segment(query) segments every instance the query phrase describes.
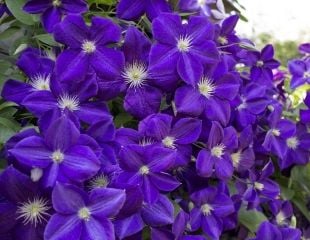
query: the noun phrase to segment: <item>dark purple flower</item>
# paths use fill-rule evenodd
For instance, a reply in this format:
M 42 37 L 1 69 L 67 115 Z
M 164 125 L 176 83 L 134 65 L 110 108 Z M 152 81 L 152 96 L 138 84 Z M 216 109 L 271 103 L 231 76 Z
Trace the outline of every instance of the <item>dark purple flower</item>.
M 310 93 L 308 93 L 304 101 L 304 102 L 308 109 L 307 110 L 301 109 L 300 112 L 300 118 L 302 123 L 306 124 L 310 123 Z
M 175 160 L 175 151 L 159 147 L 147 146 L 129 145 L 121 150 L 119 157 L 120 162 L 119 163 L 123 171 L 120 173 L 118 181 L 141 187 L 144 197 L 144 201 L 150 203 L 154 203 L 158 198 L 160 191 L 168 192 L 173 190 L 178 187 L 180 183 L 166 171 L 170 169 L 173 165 Z
M 292 204 L 288 201 L 278 200 L 274 200 L 269 203 L 270 207 L 270 211 L 271 210 L 274 217 L 273 222 L 278 225 L 281 226 L 289 227 L 291 223 L 291 218 L 293 215 L 293 209 Z
M 255 238 L 251 238 L 251 240 L 300 240 L 301 238 L 301 233 L 299 229 L 289 228 L 280 228 L 274 225 L 267 221 L 261 223 L 258 230 L 257 231 L 256 236 Z
M 26 165 L 44 170 L 42 179 L 44 186 L 48 187 L 53 186 L 57 180 L 63 182 L 81 182 L 95 175 L 100 168 L 100 164 L 98 157 L 88 145 L 90 143 L 80 133 L 73 122 L 63 116 L 54 122 L 47 130 L 44 136 L 32 136 L 24 138 L 11 149 L 9 151 L 17 160 Z
M 190 211 L 190 222 L 191 230 L 193 231 L 197 230 L 201 227 L 204 233 L 213 239 L 219 239 L 220 236 L 223 230 L 223 218 L 233 213 L 235 210 L 233 203 L 230 197 L 223 193 L 218 191 L 215 187 L 210 187 L 193 193 L 190 197 L 194 204 L 194 208 Z
M 222 125 L 227 125 L 230 118 L 230 113 L 231 109 L 229 101 L 235 98 L 238 92 L 239 88 L 239 81 L 237 77 L 229 73 L 220 75 L 216 74 L 212 76 L 205 76 L 200 79 L 201 80 L 194 85 L 195 86 L 185 85 L 177 89 L 175 93 L 175 101 L 176 111 L 179 113 L 188 114 L 194 116 L 199 116 L 202 112 L 206 118 L 213 121 L 219 121 Z
M 297 60 L 293 60 L 289 61 L 288 66 L 290 72 L 292 76 L 291 82 L 290 83 L 290 87 L 293 89 L 297 88 L 299 86 L 303 85 L 307 83 L 310 83 L 310 61 L 306 61 L 295 59 Z
M 206 149 L 201 150 L 198 155 L 197 159 L 196 164 L 197 173 L 201 176 L 205 177 L 209 177 L 214 174 L 217 178 L 224 180 L 228 180 L 232 176 L 233 172 L 233 166 L 231 156 L 232 151 L 238 147 L 238 142 L 236 130 L 231 126 L 223 129 L 218 122 L 213 122 L 209 134 L 209 139 L 207 143 Z
M 79 240 L 94 239 L 114 239 L 114 227 L 110 219 L 112 217 L 116 215 L 122 207 L 125 201 L 125 191 L 123 190 L 110 188 L 92 190 L 89 195 L 81 189 L 73 185 L 68 185 L 56 184 L 52 194 L 53 206 L 56 212 L 51 218 L 46 227 L 44 235 L 44 239 L 48 240 L 57 239 L 75 239 Z
M 55 27 L 54 32 L 54 36 L 57 41 L 68 46 L 68 49 L 62 52 L 57 59 L 56 66 L 56 75 L 61 82 L 65 81 L 70 82 L 79 80 L 84 78 L 87 73 L 96 73 L 99 79 L 98 78 L 99 96 L 100 94 L 101 86 L 108 78 L 109 80 L 118 78 L 124 64 L 124 58 L 121 52 L 107 46 L 119 41 L 121 34 L 120 28 L 109 19 L 98 17 L 93 17 L 91 26 L 87 26 L 82 16 L 70 15 L 65 18 L 62 22 Z
M 198 140 L 198 138 L 201 132 L 201 120 L 196 119 L 192 118 L 182 118 L 176 121 L 173 121 L 173 117 L 169 115 L 165 114 L 154 114 L 149 116 L 139 123 L 139 132 L 148 138 L 154 139 L 155 141 L 160 143 L 163 147 L 172 149 L 176 149 L 176 160 L 175 165 L 183 165 L 187 164 L 190 160 L 192 151 L 191 144 Z
M 202 15 L 209 16 L 211 16 L 211 7 L 208 5 L 216 3 L 216 0 L 180 0 L 179 3 L 179 8 L 181 11 L 188 12 L 198 12 Z
M 0 236 L 5 233 L 11 235 L 11 239 L 22 240 L 39 240 L 43 238 L 43 234 L 44 228 L 50 216 L 52 208 L 51 203 L 49 200 L 49 196 L 40 190 L 39 186 L 35 183 L 27 176 L 18 171 L 11 166 L 9 166 L 0 174 L 0 199 L 4 197 L 4 201 L 0 200 Z
M 203 74 L 205 65 L 217 63 L 220 57 L 215 44 L 212 40 L 214 31 L 213 25 L 204 17 L 191 16 L 187 23 L 182 24 L 181 17 L 175 14 L 162 14 L 153 21 L 153 32 L 154 38 L 157 42 L 152 47 L 150 55 L 150 60 L 151 70 L 163 74 L 174 74 L 178 73 L 182 80 L 189 84 L 195 86 Z M 161 82 L 163 88 L 165 88 L 165 81 Z
M 122 19 L 129 20 L 138 20 L 144 13 L 151 20 L 152 20 L 157 17 L 160 13 L 165 12 L 170 12 L 171 10 L 169 3 L 166 2 L 168 1 L 162 0 L 120 0 L 120 1 L 117 6 L 117 16 Z
M 68 14 L 79 14 L 83 13 L 87 11 L 87 3 L 83 0 L 29 0 L 22 9 L 27 12 L 33 14 L 42 14 L 41 19 L 43 26 L 47 32 L 53 32 L 54 27 L 57 23 L 61 22 L 63 15 Z

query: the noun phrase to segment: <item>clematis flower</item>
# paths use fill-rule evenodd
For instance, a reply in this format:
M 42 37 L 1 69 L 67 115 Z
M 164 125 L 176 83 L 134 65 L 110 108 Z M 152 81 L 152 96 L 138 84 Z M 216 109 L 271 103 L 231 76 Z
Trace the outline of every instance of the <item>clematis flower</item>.
M 145 202 L 150 203 L 154 203 L 158 198 L 160 191 L 168 192 L 177 188 L 181 184 L 167 172 L 173 165 L 175 160 L 175 152 L 172 150 L 158 147 L 146 146 L 129 145 L 125 148 L 121 149 L 119 156 L 119 164 L 123 171 L 119 174 L 118 182 L 125 182 L 131 185 L 141 186 Z
M 274 173 L 274 166 L 270 160 L 263 168 L 260 172 L 256 171 L 250 171 L 249 176 L 250 184 L 246 187 L 242 182 L 238 187 L 240 192 L 243 196 L 244 200 L 248 202 L 248 208 L 256 208 L 260 203 L 270 199 L 272 200 L 277 198 L 280 192 L 279 185 L 268 177 Z
M 38 184 L 33 182 L 27 175 L 23 174 L 11 166 L 9 166 L 1 173 L 0 178 L 0 236 L 4 234 L 11 237 L 7 239 L 26 240 L 38 240 L 42 239 L 45 226 L 52 212 L 52 205 L 50 201 L 49 195 L 45 193 L 40 189 Z
M 183 81 L 194 86 L 203 74 L 204 69 L 204 65 L 217 63 L 219 59 L 219 54 L 213 41 L 212 41 L 214 33 L 213 25 L 204 17 L 194 16 L 190 17 L 187 24 L 182 24 L 181 17 L 175 14 L 163 14 L 154 20 L 152 25 L 154 38 L 157 42 L 152 46 L 150 54 L 150 60 L 151 70 L 155 72 L 169 73 L 173 75 L 177 72 Z
M 204 15 L 210 17 L 211 15 L 211 9 L 210 4 L 212 4 L 216 3 L 216 0 L 180 0 L 178 4 L 181 11 L 186 12 L 198 12 L 202 15 Z
M 201 227 L 204 233 L 213 239 L 219 239 L 220 236 L 223 230 L 223 218 L 231 214 L 235 211 L 233 203 L 229 196 L 225 194 L 220 192 L 214 187 L 209 187 L 196 192 L 192 193 L 190 197 L 194 204 L 194 208 L 190 211 L 190 224 L 192 231 L 196 231 Z
M 186 85 L 181 87 L 176 90 L 174 99 L 177 112 L 194 116 L 199 116 L 202 112 L 206 118 L 213 121 L 219 121 L 223 125 L 227 125 L 230 118 L 231 107 L 230 106 L 229 100 L 234 99 L 238 92 L 239 86 L 239 81 L 234 75 L 229 73 L 220 75 L 215 73 L 213 76 L 203 76 L 194 86 Z
M 290 72 L 292 76 L 291 83 L 290 81 L 290 86 L 293 90 L 294 89 L 309 82 L 310 85 L 310 61 L 306 61 L 295 59 L 297 60 L 293 60 L 289 61 L 288 66 Z
M 28 0 L 28 2 L 24 5 L 23 10 L 29 13 L 34 14 L 42 14 L 41 19 L 43 26 L 47 32 L 53 32 L 54 27 L 57 23 L 61 22 L 63 15 L 68 14 L 79 14 L 83 13 L 87 11 L 87 3 L 83 0 Z
M 101 166 L 97 156 L 88 145 L 88 141 L 85 141 L 77 128 L 74 123 L 64 116 L 54 122 L 47 130 L 44 136 L 30 136 L 23 139 L 8 151 L 19 161 L 23 164 L 33 167 L 43 169 L 42 183 L 47 187 L 53 187 L 56 181 L 67 182 L 81 182 L 95 175 Z
M 196 168 L 197 172 L 200 176 L 207 177 L 211 177 L 213 174 L 218 178 L 222 180 L 228 180 L 232 176 L 233 172 L 233 166 L 231 156 L 232 151 L 237 148 L 238 145 L 237 134 L 234 128 L 232 126 L 223 129 L 218 122 L 212 122 L 212 124 L 209 135 L 209 139 L 207 143 L 206 149 L 203 149 L 199 152 L 196 163 Z
M 275 200 L 270 202 L 270 210 L 271 210 L 274 217 L 273 222 L 278 225 L 283 227 L 290 227 L 291 222 L 291 218 L 293 215 L 293 209 L 292 204 L 288 201 L 279 200 Z
M 146 15 L 151 21 L 163 12 L 170 12 L 171 8 L 168 2 L 164 0 L 120 0 L 120 1 L 117 6 L 117 16 L 122 19 L 129 20 L 138 20 L 142 15 L 146 14 Z
M 172 116 L 165 114 L 154 114 L 149 116 L 139 123 L 139 132 L 161 144 L 165 148 L 176 149 L 176 158 L 175 165 L 184 165 L 188 163 L 191 158 L 192 149 L 190 144 L 191 144 L 198 140 L 201 130 L 201 120 L 196 119 L 192 118 L 182 118 L 174 122 Z
M 50 91 L 50 85 L 51 75 L 54 68 L 54 61 L 46 56 L 41 54 L 37 49 L 32 48 L 28 48 L 21 54 L 17 62 L 17 66 L 24 72 L 29 79 L 27 83 L 20 81 L 9 79 L 11 80 L 6 81 L 1 94 L 4 99 L 20 104 L 28 95 L 36 91 L 43 90 Z
M 53 206 L 56 212 L 51 218 L 44 232 L 44 239 L 48 240 L 57 239 L 74 239 L 78 240 L 95 239 L 114 239 L 114 228 L 110 218 L 116 215 L 122 207 L 125 201 L 125 191 L 123 190 L 110 188 L 92 190 L 89 194 L 74 185 L 68 185 L 57 183 L 53 191 L 52 198 Z
M 99 17 L 93 17 L 91 26 L 86 25 L 82 16 L 70 15 L 54 28 L 54 36 L 55 40 L 69 47 L 61 53 L 57 59 L 56 66 L 56 75 L 60 82 L 70 82 L 82 79 L 89 73 L 96 73 L 99 79 L 98 80 L 99 94 L 100 96 L 101 85 L 108 79 L 114 79 L 119 76 L 124 64 L 124 58 L 121 52 L 107 46 L 116 43 L 119 41 L 121 33 L 119 26 L 114 24 L 111 20 Z
M 250 240 L 297 240 L 301 239 L 301 234 L 300 230 L 292 228 L 279 228 L 276 226 L 267 221 L 261 223 L 258 230 L 255 238 L 251 238 Z

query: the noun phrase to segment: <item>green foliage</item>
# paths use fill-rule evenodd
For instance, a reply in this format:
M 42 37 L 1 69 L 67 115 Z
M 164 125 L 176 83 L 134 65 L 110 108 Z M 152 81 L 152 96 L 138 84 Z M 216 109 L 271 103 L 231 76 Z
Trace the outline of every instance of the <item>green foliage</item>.
M 28 1 L 24 0 L 6 0 L 6 4 L 11 13 L 13 14 L 15 18 L 19 20 L 21 22 L 27 25 L 32 25 L 38 22 L 38 18 L 36 15 L 32 15 L 25 13 L 22 9 L 25 4 Z
M 254 210 L 246 210 L 245 206 L 244 208 L 243 206 L 239 211 L 238 215 L 238 219 L 240 223 L 246 227 L 252 232 L 254 233 L 262 222 L 267 221 L 267 219 L 265 215 L 261 212 Z

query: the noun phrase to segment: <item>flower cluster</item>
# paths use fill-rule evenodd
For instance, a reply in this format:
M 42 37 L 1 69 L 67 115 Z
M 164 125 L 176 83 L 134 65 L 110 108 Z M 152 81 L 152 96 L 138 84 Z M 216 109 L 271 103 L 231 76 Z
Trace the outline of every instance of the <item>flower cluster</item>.
M 213 1 L 180 1 L 179 11 L 194 11 L 184 17 L 165 0 L 120 0 L 116 7 L 116 18 L 93 16 L 88 23 L 80 14 L 88 10 L 85 1 L 55 0 L 51 1 L 29 0 L 23 9 L 30 13 L 40 13 L 44 27 L 62 47 L 53 49 L 57 58 L 52 58 L 41 49 L 29 48 L 23 51 L 16 64 L 28 78 L 27 82 L 9 79 L 2 89 L 2 97 L 19 105 L 21 111 L 29 111 L 35 118 L 35 127 L 26 127 L 7 142 L 5 151 L 8 167 L 0 174 L 0 239 L 88 240 L 139 239 L 219 239 L 223 237 L 259 240 L 300 240 L 303 232 L 296 227 L 293 206 L 275 178 L 289 173 L 293 166 L 308 164 L 310 156 L 309 109 L 301 112 L 302 121 L 295 122 L 283 116 L 283 112 L 288 110 L 280 91 L 276 86 L 273 71 L 281 65 L 274 57 L 274 48 L 269 44 L 259 52 L 250 41 L 239 37 L 234 30 L 239 16 L 233 15 L 214 23 L 205 11 Z M 309 58 L 290 62 L 293 88 L 309 80 Z M 261 216 L 255 230 L 248 225 L 252 216 Z M 145 13 L 151 25 L 150 29 L 141 26 L 141 18 Z M 310 109 L 310 94 L 305 101 Z M 302 49 L 309 54 L 309 47 L 305 45 Z

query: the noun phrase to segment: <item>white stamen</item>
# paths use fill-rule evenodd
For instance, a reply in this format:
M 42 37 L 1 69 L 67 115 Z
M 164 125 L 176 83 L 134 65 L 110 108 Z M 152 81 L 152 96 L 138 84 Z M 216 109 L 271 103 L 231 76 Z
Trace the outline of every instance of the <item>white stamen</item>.
M 287 217 L 285 216 L 284 212 L 280 211 L 276 216 L 276 222 L 280 225 L 286 224 L 285 223 L 285 221 Z
M 254 183 L 254 188 L 261 191 L 264 189 L 264 184 L 257 182 Z
M 211 78 L 203 77 L 198 84 L 198 88 L 200 93 L 208 99 L 212 97 L 214 94 L 216 87 L 212 82 Z
M 144 137 L 139 141 L 139 145 L 144 146 L 150 145 L 154 143 L 154 140 L 150 138 Z
M 310 78 L 310 71 L 306 71 L 305 73 L 304 71 L 303 78 Z
M 271 129 L 271 131 L 273 135 L 278 137 L 278 135 L 279 137 L 281 133 L 279 129 Z
M 228 44 L 228 41 L 226 37 L 222 36 L 220 36 L 219 38 L 218 36 L 218 41 L 221 45 L 225 45 Z
M 63 3 L 59 0 L 53 0 L 52 4 L 54 7 L 58 7 Z
M 46 75 L 42 74 L 38 74 L 34 76 L 34 77 L 30 79 L 29 84 L 34 88 L 37 90 L 45 90 L 50 91 L 50 75 L 48 74 Z
M 299 141 L 297 137 L 295 136 L 293 137 L 291 137 L 286 140 L 286 142 L 287 146 L 291 149 L 296 150 L 299 144 Z
M 149 174 L 150 170 L 149 172 L 149 167 L 144 165 L 145 166 L 142 166 L 139 170 L 139 171 L 141 175 L 145 175 Z
M 206 203 L 207 204 L 204 204 L 201 206 L 201 210 L 203 214 L 203 215 L 207 216 L 210 215 L 213 210 L 214 210 L 212 206 Z
M 176 148 L 176 144 L 175 143 L 176 139 L 173 137 L 168 136 L 166 137 L 162 140 L 162 143 L 165 147 L 169 148 L 174 149 Z
M 17 215 L 17 219 L 23 218 L 23 222 L 25 226 L 29 223 L 33 224 L 36 228 L 37 224 L 41 224 L 43 221 L 47 221 L 47 217 L 51 215 L 47 212 L 50 208 L 49 203 L 46 199 L 42 198 L 35 198 L 32 200 L 27 200 L 29 201 L 23 203 L 18 207 L 16 213 L 18 216 Z
M 231 156 L 232 162 L 234 167 L 237 168 L 239 165 L 241 161 L 242 157 L 241 151 L 238 151 L 238 152 L 231 154 Z
M 91 214 L 90 210 L 86 207 L 81 208 L 78 212 L 78 217 L 83 220 L 85 221 L 89 221 L 90 219 Z
M 64 159 L 64 154 L 59 150 L 57 150 L 53 152 L 51 158 L 53 161 L 53 162 L 58 164 L 62 162 Z
M 124 71 L 122 74 L 122 76 L 125 80 L 128 85 L 129 83 L 129 87 L 139 87 L 143 85 L 147 79 L 148 75 L 147 69 L 144 63 L 134 62 L 133 63 L 126 66 Z
M 185 36 L 181 36 L 177 41 L 177 47 L 180 52 L 188 52 L 190 50 L 191 46 L 192 38 L 186 35 Z
M 201 7 L 205 6 L 206 2 L 206 0 L 197 0 L 197 4 Z
M 211 155 L 217 157 L 217 158 L 221 158 L 224 154 L 225 146 L 222 144 L 220 144 L 216 146 L 211 149 Z
M 109 180 L 107 176 L 103 174 L 99 174 L 101 175 L 96 176 L 90 180 L 89 184 L 89 188 L 92 190 L 93 189 L 99 188 L 103 188 L 107 187 L 108 183 L 109 185 Z
M 33 168 L 31 171 L 31 180 L 34 182 L 36 182 L 40 180 L 43 174 L 43 170 L 39 168 Z
M 75 111 L 79 109 L 79 100 L 77 96 L 71 96 L 67 94 L 63 94 L 58 100 L 58 105 L 62 110 L 67 109 L 71 111 Z
M 256 66 L 258 67 L 262 67 L 264 64 L 265 63 L 261 60 L 259 60 L 258 62 L 257 60 Z
M 82 45 L 82 48 L 84 52 L 88 54 L 92 53 L 96 51 L 96 46 L 94 42 L 93 41 L 85 40 Z

